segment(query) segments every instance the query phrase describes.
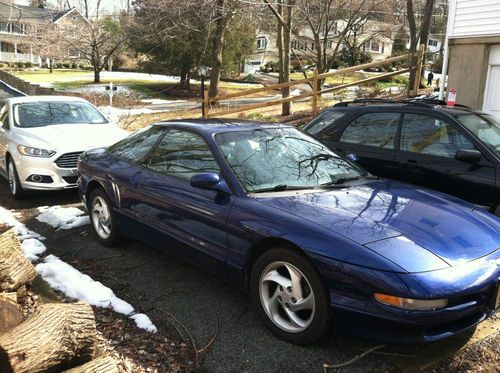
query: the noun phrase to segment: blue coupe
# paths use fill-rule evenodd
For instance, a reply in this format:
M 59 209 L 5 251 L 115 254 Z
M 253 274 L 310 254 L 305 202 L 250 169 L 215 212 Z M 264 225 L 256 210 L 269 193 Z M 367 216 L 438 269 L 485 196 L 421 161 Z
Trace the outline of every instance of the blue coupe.
M 323 336 L 332 326 L 337 332 L 391 342 L 427 342 L 449 337 L 472 327 L 495 313 L 499 309 L 500 247 L 500 219 L 468 203 L 440 193 L 372 176 L 352 162 L 329 150 L 315 139 L 290 126 L 226 120 L 194 121 L 161 122 L 148 127 L 109 147 L 85 152 L 79 162 L 79 189 L 98 239 L 103 245 L 115 245 L 124 234 L 167 250 L 249 291 L 266 326 L 279 337 L 296 344 L 308 344 Z

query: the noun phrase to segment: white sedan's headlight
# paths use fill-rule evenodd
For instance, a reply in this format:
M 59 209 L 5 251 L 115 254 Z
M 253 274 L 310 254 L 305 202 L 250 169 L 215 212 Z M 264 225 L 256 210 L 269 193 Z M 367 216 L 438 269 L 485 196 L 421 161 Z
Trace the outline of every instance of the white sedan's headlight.
M 56 153 L 55 151 L 39 148 L 31 147 L 20 145 L 18 145 L 17 148 L 20 154 L 27 156 L 46 158 L 50 158 L 52 156 Z
M 375 293 L 374 298 L 379 302 L 383 304 L 407 310 L 417 310 L 421 311 L 441 309 L 446 307 L 448 303 L 448 299 L 424 300 L 413 299 L 398 297 L 394 296 L 380 293 Z

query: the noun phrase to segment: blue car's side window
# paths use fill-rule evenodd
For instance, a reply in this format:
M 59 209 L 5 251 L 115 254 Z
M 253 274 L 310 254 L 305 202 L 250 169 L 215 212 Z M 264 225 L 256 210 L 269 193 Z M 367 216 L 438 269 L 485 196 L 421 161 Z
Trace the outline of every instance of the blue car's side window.
M 130 163 L 141 164 L 145 161 L 151 150 L 157 142 L 166 131 L 162 128 L 158 126 L 153 126 L 135 133 L 108 148 L 108 151 L 118 157 Z
M 149 161 L 148 168 L 163 174 L 174 176 L 184 179 L 189 180 L 194 174 L 204 172 L 219 172 L 219 168 L 217 164 L 216 160 L 208 146 L 202 137 L 192 132 L 174 129 L 172 129 L 162 140 L 155 149 Z
M 458 149 L 471 150 L 475 149 L 474 145 L 466 138 L 452 125 L 436 117 L 419 114 L 405 114 L 402 126 L 400 144 L 401 150 L 450 158 L 454 158 Z

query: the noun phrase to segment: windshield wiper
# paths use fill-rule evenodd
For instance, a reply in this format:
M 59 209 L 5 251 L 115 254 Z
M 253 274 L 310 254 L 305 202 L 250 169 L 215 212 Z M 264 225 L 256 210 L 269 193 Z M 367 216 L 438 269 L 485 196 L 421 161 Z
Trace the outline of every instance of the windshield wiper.
M 312 186 L 296 186 L 283 184 L 279 184 L 275 186 L 268 188 L 259 189 L 249 192 L 252 193 L 257 193 L 272 192 L 276 192 L 294 190 L 299 190 L 314 189 L 314 187 Z
M 347 177 L 342 177 L 337 179 L 330 182 L 324 183 L 319 185 L 320 188 L 337 187 L 345 187 L 345 182 L 350 181 L 357 180 L 361 178 L 361 176 L 345 176 Z

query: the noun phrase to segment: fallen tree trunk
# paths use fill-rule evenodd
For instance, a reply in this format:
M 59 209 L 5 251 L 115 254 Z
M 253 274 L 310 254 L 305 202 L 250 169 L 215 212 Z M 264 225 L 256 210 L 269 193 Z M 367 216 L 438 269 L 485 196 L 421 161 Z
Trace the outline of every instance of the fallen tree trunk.
M 0 336 L 21 324 L 23 320 L 23 315 L 20 308 L 17 303 L 17 293 L 0 293 Z
M 24 285 L 33 281 L 36 276 L 36 271 L 34 267 L 24 255 L 21 250 L 20 242 L 12 229 L 0 235 L 0 291 L 14 291 Z
M 118 373 L 119 371 L 117 366 L 113 358 L 109 356 L 97 358 L 81 366 L 65 371 L 65 373 Z
M 49 372 L 58 371 L 76 366 L 91 360 L 94 354 L 97 335 L 94 314 L 92 308 L 87 303 L 76 303 L 72 304 L 50 304 L 42 305 L 36 312 L 20 325 L 4 335 L 0 337 L 0 372 L 5 373 Z

